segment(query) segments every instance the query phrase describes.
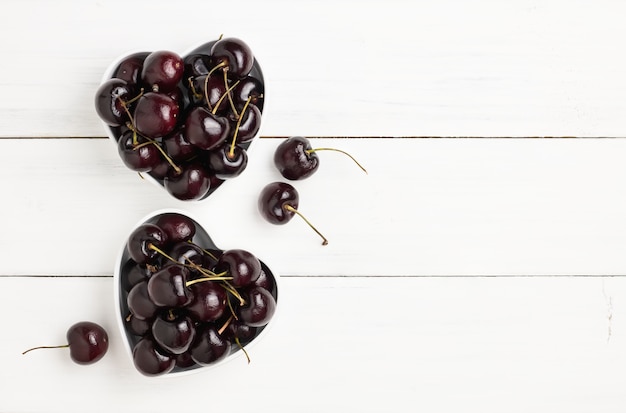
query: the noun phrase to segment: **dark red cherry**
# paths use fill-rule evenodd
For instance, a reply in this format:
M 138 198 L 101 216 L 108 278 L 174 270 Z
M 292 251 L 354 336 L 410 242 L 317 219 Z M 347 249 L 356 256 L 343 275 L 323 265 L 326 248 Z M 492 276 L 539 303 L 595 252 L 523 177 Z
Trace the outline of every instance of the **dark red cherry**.
M 98 88 L 95 95 L 95 109 L 100 119 L 110 126 L 115 127 L 125 124 L 130 118 L 127 111 L 124 106 L 126 102 L 133 98 L 134 90 L 125 80 L 113 78 L 102 83 Z
M 194 297 L 192 301 L 186 308 L 193 319 L 199 322 L 212 322 L 218 320 L 225 313 L 227 306 L 227 295 L 225 290 L 218 282 L 210 281 L 205 281 L 194 284 L 189 287 L 192 291 Z
M 185 70 L 184 75 L 187 78 L 200 76 L 205 75 L 209 72 L 209 67 L 211 67 L 210 57 L 206 54 L 202 53 L 194 53 L 187 55 L 183 58 Z
M 126 299 L 129 310 L 134 317 L 145 320 L 153 318 L 157 312 L 158 308 L 151 299 L 148 292 L 148 280 L 144 280 L 132 287 Z
M 180 200 L 199 200 L 206 196 L 211 188 L 211 177 L 205 167 L 198 162 L 192 162 L 187 165 L 183 166 L 181 174 L 172 174 L 164 180 L 164 187 L 171 195 Z
M 143 319 L 136 316 L 130 313 L 124 319 L 124 324 L 127 331 L 134 335 L 139 336 L 143 336 L 150 331 L 152 323 L 152 319 Z
M 149 172 L 163 162 L 164 158 L 157 147 L 158 143 L 154 142 L 150 142 L 145 138 L 139 135 L 135 134 L 131 131 L 127 130 L 122 135 L 118 141 L 118 153 L 125 166 L 134 171 L 139 172 Z
M 139 133 L 153 139 L 165 136 L 171 133 L 176 128 L 179 112 L 179 106 L 172 98 L 164 93 L 150 92 L 145 93 L 137 100 L 133 117 L 134 126 Z
M 215 114 L 222 114 L 230 109 L 227 99 L 221 99 L 225 94 L 227 89 L 223 77 L 215 73 L 209 76 L 207 81 L 207 75 L 199 76 L 193 79 L 192 89 L 193 95 L 197 101 L 202 101 L 208 108 L 211 112 L 215 109 Z M 215 108 L 219 101 L 220 105 L 217 109 Z
M 162 249 L 168 241 L 167 235 L 163 229 L 153 224 L 145 223 L 140 225 L 132 231 L 128 238 L 127 244 L 127 248 L 130 258 L 140 265 L 151 263 L 158 259 L 160 255 L 154 247 Z
M 182 315 L 177 315 L 172 312 L 166 311 L 164 313 L 156 317 L 153 322 L 151 328 L 152 336 L 161 348 L 173 354 L 180 354 L 186 352 L 190 346 L 195 336 L 196 332 L 193 322 L 189 317 Z
M 245 78 L 241 79 L 239 83 L 235 86 L 232 92 L 234 103 L 241 107 L 250 99 L 250 103 L 260 108 L 264 94 L 264 87 L 260 80 L 251 76 L 246 76 Z
M 195 222 L 190 218 L 182 214 L 171 212 L 160 214 L 154 224 L 163 229 L 167 236 L 168 240 L 172 243 L 176 243 L 190 241 L 194 236 L 197 230 Z
M 309 140 L 300 136 L 295 136 L 282 141 L 277 147 L 274 154 L 274 164 L 283 177 L 290 180 L 297 180 L 304 179 L 315 173 L 319 166 L 319 159 L 317 153 L 312 151 L 312 147 Z
M 182 58 L 177 54 L 171 51 L 159 50 L 150 53 L 145 59 L 141 74 L 142 81 L 153 91 L 167 92 L 174 89 L 182 78 L 184 70 L 184 63 Z
M 258 107 L 252 104 L 248 104 L 243 107 L 239 114 L 241 119 L 231 119 L 232 122 L 236 124 L 236 135 L 234 138 L 237 143 L 246 143 L 251 141 L 255 137 L 259 130 L 261 125 L 261 113 Z
M 319 159 L 316 152 L 323 151 L 330 151 L 342 153 L 352 159 L 363 171 L 367 173 L 364 167 L 350 154 L 342 150 L 334 148 L 312 148 L 309 140 L 301 136 L 295 136 L 287 139 L 280 143 L 275 151 L 274 158 L 274 164 L 284 178 L 291 180 L 299 180 L 307 178 L 317 171 L 319 164 Z
M 151 273 L 147 268 L 139 265 L 133 260 L 129 259 L 123 266 L 120 274 L 121 284 L 123 289 L 128 292 L 133 287 L 140 282 L 146 280 L 150 277 Z
M 299 195 L 296 189 L 290 184 L 283 182 L 272 182 L 263 188 L 258 199 L 258 209 L 260 213 L 268 222 L 279 225 L 287 223 L 292 219 L 294 215 L 299 215 L 322 239 L 322 245 L 327 245 L 328 241 L 298 210 Z
M 181 265 L 194 265 L 200 267 L 204 265 L 205 260 L 203 251 L 199 246 L 185 241 L 175 243 L 169 250 L 167 255 Z
M 174 356 L 164 351 L 156 344 L 152 338 L 144 337 L 133 347 L 132 353 L 134 365 L 139 372 L 147 376 L 156 376 L 165 374 L 171 372 L 175 366 L 175 360 Z
M 112 77 L 124 80 L 131 85 L 137 85 L 140 80 L 140 76 L 145 58 L 151 53 L 149 52 L 138 52 L 127 56 L 119 63 L 116 69 L 113 73 Z
M 257 257 L 248 251 L 241 249 L 231 249 L 223 252 L 219 259 L 215 269 L 216 273 L 225 272 L 232 277 L 231 283 L 237 287 L 241 287 L 249 285 L 256 281 L 260 275 L 261 269 L 261 264 Z
M 230 124 L 228 119 L 214 114 L 205 107 L 196 107 L 188 114 L 185 121 L 184 136 L 187 141 L 199 148 L 205 150 L 210 150 L 218 146 L 225 141 L 230 131 Z
M 162 307 L 178 308 L 185 306 L 190 303 L 193 297 L 191 291 L 186 285 L 189 275 L 189 270 L 185 267 L 181 265 L 168 265 L 153 274 L 148 281 L 147 288 L 150 299 L 155 305 Z
M 93 364 L 101 359 L 107 352 L 109 344 L 108 334 L 105 329 L 96 323 L 86 321 L 82 321 L 72 325 L 67 331 L 66 336 L 67 344 L 54 346 L 39 346 L 26 350 L 21 354 L 25 354 L 33 350 L 48 348 L 69 348 L 70 352 L 70 357 L 75 363 L 83 365 Z
M 186 138 L 181 128 L 179 128 L 171 134 L 163 138 L 162 141 L 163 147 L 165 151 L 172 160 L 185 162 L 191 159 L 197 155 L 197 147 L 189 142 Z
M 240 39 L 234 38 L 222 38 L 212 46 L 210 54 L 213 62 L 215 66 L 222 65 L 227 68 L 228 72 L 240 77 L 247 76 L 253 67 L 254 61 L 254 56 L 250 48 L 245 42 Z
M 225 180 L 239 176 L 246 168 L 248 161 L 247 151 L 243 148 L 237 145 L 232 148 L 230 144 L 224 143 L 219 147 L 208 152 L 206 157 L 208 165 L 217 178 Z
M 246 303 L 242 306 L 237 308 L 240 321 L 252 327 L 261 327 L 269 323 L 275 312 L 276 308 L 276 302 L 269 291 L 260 287 L 253 287 L 248 289 L 244 292 L 243 297 Z
M 271 223 L 276 224 L 285 224 L 291 220 L 295 214 L 294 210 L 298 210 L 299 200 L 299 195 L 297 190 L 290 184 L 282 182 L 273 182 L 265 186 L 261 192 L 258 203 L 258 208 L 262 216 Z
M 253 327 L 241 321 L 236 320 L 232 320 L 228 325 L 226 329 L 223 333 L 223 336 L 230 341 L 233 342 L 239 341 L 239 344 L 236 344 L 237 346 L 244 345 L 248 343 L 257 335 L 258 331 L 258 327 Z
M 191 357 L 198 365 L 209 365 L 225 359 L 230 354 L 231 348 L 229 341 L 224 338 L 217 330 L 215 327 L 205 323 L 204 327 L 198 330 L 196 338 L 190 350 Z

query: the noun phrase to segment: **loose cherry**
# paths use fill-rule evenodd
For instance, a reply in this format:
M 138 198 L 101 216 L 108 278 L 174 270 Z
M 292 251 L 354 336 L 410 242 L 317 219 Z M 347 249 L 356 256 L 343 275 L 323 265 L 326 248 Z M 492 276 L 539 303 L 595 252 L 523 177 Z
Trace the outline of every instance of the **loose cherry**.
M 316 153 L 323 150 L 339 152 L 351 158 L 366 174 L 368 172 L 358 163 L 354 157 L 343 150 L 332 148 L 312 148 L 310 142 L 307 138 L 299 136 L 295 136 L 287 139 L 280 143 L 276 149 L 274 156 L 274 164 L 284 178 L 291 180 L 301 180 L 307 178 L 317 171 L 319 164 L 319 159 Z
M 296 189 L 290 184 L 283 182 L 272 182 L 264 187 L 261 192 L 258 201 L 258 208 L 260 213 L 268 222 L 279 225 L 285 224 L 291 220 L 295 214 L 299 216 L 322 238 L 322 245 L 327 245 L 329 241 L 298 211 L 299 195 Z
M 96 323 L 85 321 L 81 321 L 73 325 L 68 329 L 66 334 L 67 344 L 54 346 L 41 346 L 30 348 L 21 354 L 25 354 L 33 350 L 48 348 L 69 348 L 71 359 L 75 362 L 82 365 L 92 364 L 100 360 L 107 352 L 109 343 L 108 339 L 108 335 L 105 329 Z

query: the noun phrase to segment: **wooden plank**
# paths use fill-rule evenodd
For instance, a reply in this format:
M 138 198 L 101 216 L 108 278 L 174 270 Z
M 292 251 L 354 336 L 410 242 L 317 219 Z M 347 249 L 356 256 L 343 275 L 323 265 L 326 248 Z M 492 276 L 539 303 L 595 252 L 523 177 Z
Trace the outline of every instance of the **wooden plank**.
M 268 335 L 251 350 L 249 366 L 242 357 L 209 371 L 178 378 L 145 378 L 135 371 L 122 346 L 114 317 L 111 278 L 0 278 L 0 300 L 13 312 L 6 318 L 0 354 L 1 412 L 82 412 L 87 404 L 97 413 L 116 410 L 141 411 L 206 408 L 213 411 L 270 411 L 337 412 L 356 409 L 365 412 L 398 410 L 409 406 L 416 411 L 457 412 L 468 408 L 488 412 L 622 412 L 626 399 L 623 387 L 626 371 L 625 343 L 626 285 L 625 277 L 403 278 L 281 278 L 281 305 Z M 82 318 L 101 323 L 110 333 L 110 351 L 98 364 L 81 367 L 70 362 L 66 350 L 40 350 L 23 356 L 19 353 L 34 345 L 64 343 L 66 327 Z
M 272 264 L 281 275 L 625 275 L 624 252 L 626 245 L 626 192 L 624 188 L 626 169 L 622 154 L 626 151 L 625 139 L 513 139 L 313 139 L 314 146 L 335 146 L 349 151 L 369 169 L 366 175 L 341 154 L 323 153 L 318 174 L 294 184 L 300 194 L 300 209 L 331 241 L 323 247 L 318 236 L 299 218 L 282 227 L 266 223 L 257 212 L 257 199 L 263 185 L 282 178 L 270 161 L 279 139 L 260 139 L 251 149 L 248 170 L 203 202 L 180 202 L 123 166 L 111 141 L 82 139 L 40 140 L 0 140 L 0 163 L 6 175 L 2 185 L 6 200 L 0 204 L 0 215 L 5 217 L 0 243 L 5 259 L 0 269 L 2 275 L 112 275 L 115 259 L 132 228 L 146 215 L 162 208 L 176 208 L 197 217 L 220 248 L 247 248 Z
M 267 84 L 267 104 L 263 124 L 269 135 L 380 136 L 624 136 L 623 115 L 626 111 L 625 57 L 620 52 L 626 33 L 622 20 L 626 5 L 620 0 L 582 1 L 560 1 L 514 0 L 504 3 L 494 0 L 466 3 L 456 1 L 302 2 L 294 9 L 282 1 L 239 1 L 236 25 L 224 18 L 223 3 L 200 0 L 185 1 L 162 15 L 150 16 L 151 2 L 22 1 L 8 0 L 4 2 L 6 18 L 0 32 L 7 41 L 0 44 L 0 53 L 13 63 L 0 67 L 3 98 L 0 102 L 0 136 L 101 136 L 103 132 L 93 108 L 93 96 L 106 68 L 115 58 L 130 51 L 168 49 L 182 53 L 221 34 L 247 40 L 264 68 Z M 201 25 L 193 20 L 201 14 Z

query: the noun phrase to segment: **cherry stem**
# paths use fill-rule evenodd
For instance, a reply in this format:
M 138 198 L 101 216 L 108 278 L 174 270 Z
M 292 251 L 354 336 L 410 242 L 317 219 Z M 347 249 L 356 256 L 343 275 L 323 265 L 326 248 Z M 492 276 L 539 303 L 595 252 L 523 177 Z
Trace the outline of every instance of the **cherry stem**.
M 211 110 L 211 114 L 215 115 L 221 104 L 227 95 L 228 97 L 230 93 L 240 82 L 240 80 L 237 80 L 233 85 L 229 87 L 216 103 L 215 107 Z
M 156 141 L 148 137 L 142 135 L 140 136 L 148 141 L 140 144 L 136 143 L 137 132 L 133 127 L 133 138 L 134 142 L 133 150 L 136 150 L 142 147 L 150 144 L 154 145 L 172 167 L 175 171 L 178 176 L 182 171 L 179 166 L 176 165 L 173 160 L 163 149 Z
M 221 68 L 227 67 L 226 61 L 222 61 L 211 69 L 208 73 L 205 78 L 204 85 L 204 93 L 205 99 L 210 110 L 211 110 L 208 94 L 208 81 L 212 73 Z
M 320 151 L 333 151 L 341 153 L 349 157 L 361 169 L 367 174 L 367 170 L 351 155 L 348 153 L 340 149 L 323 147 L 321 148 L 317 148 L 311 149 L 304 151 L 308 154 Z
M 234 318 L 234 315 L 231 315 L 217 332 L 221 335 L 226 329 L 230 324 Z
M 120 102 L 130 121 L 131 125 L 134 125 L 134 120 L 132 115 L 127 105 L 131 104 L 137 100 L 142 96 L 144 92 L 144 88 L 141 88 L 139 94 L 128 101 L 126 102 L 118 96 L 117 98 Z M 137 134 L 136 130 L 133 126 L 132 128 L 133 134 L 133 146 L 137 145 Z
M 225 87 L 227 89 L 226 91 L 230 104 L 233 113 L 237 119 L 239 118 L 240 114 L 238 113 L 233 101 L 231 91 L 233 89 L 228 87 L 228 86 L 227 69 L 223 70 L 223 75 Z
M 202 278 L 203 281 L 216 280 L 228 279 L 232 279 L 232 277 L 225 277 L 226 272 L 221 273 L 217 274 L 202 267 L 190 261 L 186 258 L 190 263 L 181 263 L 154 245 L 150 243 L 147 247 L 163 256 L 167 259 L 177 264 L 183 265 L 183 266 L 197 270 L 207 277 Z
M 248 364 L 250 364 L 251 360 L 248 353 L 247 352 L 244 347 L 240 342 L 239 338 L 236 335 L 234 338 L 235 342 L 242 351 L 246 357 Z
M 228 154 L 229 159 L 232 159 L 234 156 L 234 150 L 236 145 L 236 141 L 242 120 L 243 119 L 243 115 L 248 107 L 252 98 L 253 97 L 249 96 L 245 103 L 237 122 L 235 132 L 233 133 L 233 137 Z
M 285 205 L 282 207 L 286 210 L 294 213 L 301 217 L 323 240 L 322 245 L 326 245 L 328 244 L 328 240 L 305 218 L 298 210 L 290 205 Z
M 66 345 L 48 346 L 40 346 L 31 348 L 23 352 L 22 355 L 23 355 L 31 351 L 39 349 L 47 349 L 64 348 L 68 348 L 69 346 L 69 344 L 64 344 Z
M 239 300 L 240 306 L 242 306 L 246 304 L 246 302 L 234 286 L 227 281 L 223 281 L 222 285 L 225 290 L 229 292 Z
M 223 274 L 224 273 L 213 276 L 207 276 L 187 281 L 185 284 L 186 287 L 188 287 L 198 283 L 212 281 L 222 281 L 226 282 L 228 280 L 232 280 L 232 277 L 227 276 L 223 276 Z
M 197 91 L 193 83 L 193 76 L 189 76 L 187 80 L 192 93 L 196 99 L 198 99 L 202 97 L 203 95 Z
M 188 243 L 197 247 L 201 249 L 203 253 L 204 253 L 210 256 L 213 260 L 217 261 L 218 259 L 214 254 L 204 248 L 201 247 L 194 243 L 190 240 L 188 240 Z

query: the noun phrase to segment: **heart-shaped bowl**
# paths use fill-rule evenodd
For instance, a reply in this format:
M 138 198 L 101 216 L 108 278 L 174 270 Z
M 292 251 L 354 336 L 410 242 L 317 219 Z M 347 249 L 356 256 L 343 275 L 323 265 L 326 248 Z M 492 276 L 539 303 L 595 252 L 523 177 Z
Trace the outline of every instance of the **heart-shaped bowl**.
M 257 58 L 253 57 L 252 68 L 246 77 L 240 77 L 230 74 L 223 81 L 232 87 L 238 82 L 242 83 L 238 91 L 249 90 L 255 96 L 246 109 L 239 108 L 243 122 L 238 122 L 231 109 L 219 116 L 228 120 L 230 131 L 222 146 L 226 146 L 232 141 L 240 138 L 243 132 L 237 137 L 234 131 L 245 127 L 246 119 L 257 118 L 258 122 L 249 121 L 248 123 L 257 125 L 244 140 L 236 144 L 238 152 L 246 152 L 233 160 L 218 157 L 219 148 L 204 150 L 189 144 L 184 133 L 185 120 L 195 107 L 207 105 L 203 95 L 193 89 L 194 80 L 200 79 L 201 74 L 213 65 L 210 55 L 212 47 L 220 39 L 216 39 L 196 46 L 179 55 L 185 63 L 185 72 L 176 89 L 180 92 L 177 96 L 179 110 L 176 127 L 170 134 L 153 139 L 161 146 L 160 155 L 164 161 L 169 148 L 174 147 L 173 163 L 183 170 L 187 167 L 200 168 L 200 173 L 195 169 L 178 182 L 197 181 L 186 185 L 203 187 L 192 194 L 179 192 L 180 189 L 169 189 L 167 184 L 174 182 L 173 165 L 163 162 L 149 170 L 137 169 L 124 161 L 130 170 L 138 171 L 144 179 L 165 190 L 175 198 L 184 201 L 198 201 L 206 199 L 227 181 L 232 180 L 245 171 L 245 166 L 237 167 L 242 163 L 247 164 L 247 157 L 252 145 L 261 134 L 263 123 L 261 119 L 266 95 L 264 76 Z M 115 94 L 120 91 L 102 90 L 105 83 L 116 77 L 127 79 L 140 76 L 143 63 L 151 51 L 136 50 L 126 52 L 113 61 L 105 71 L 95 98 L 96 111 L 100 115 L 99 102 L 104 93 Z M 121 156 L 120 139 L 133 123 L 128 121 L 122 126 L 112 126 L 100 116 L 101 122 L 108 136 Z M 126 112 L 129 117 L 134 110 L 135 103 L 128 103 L 125 109 L 114 102 L 107 102 L 113 111 Z M 129 101 L 137 101 L 147 86 L 136 80 L 136 85 L 133 90 L 134 96 Z M 224 99 L 219 108 L 234 107 L 231 99 Z M 198 174 L 206 174 L 207 178 L 203 178 L 202 184 L 197 183 Z M 193 146 L 193 154 L 180 154 Z M 243 111 L 256 113 L 255 117 Z M 206 83 L 197 82 L 202 88 Z M 213 162 L 218 162 L 219 166 L 215 167 Z M 233 89 L 231 94 L 238 90 Z
M 219 366 L 233 359 L 254 357 L 249 350 L 265 336 L 275 321 L 278 305 L 279 277 L 267 264 L 256 257 L 248 261 L 252 254 L 246 251 L 231 249 L 225 251 L 218 248 L 207 232 L 196 219 L 177 209 L 162 209 L 147 215 L 133 227 L 118 254 L 114 272 L 114 301 L 115 315 L 128 356 L 138 372 L 149 377 L 171 377 L 195 373 Z M 232 260 L 232 256 L 239 256 L 247 252 L 244 268 L 255 268 L 260 275 L 253 281 L 234 280 L 233 271 L 239 271 L 242 261 Z M 143 253 L 155 254 L 144 262 Z M 262 302 L 253 310 L 251 303 Z M 238 277 L 245 277 L 246 269 Z M 223 270 L 225 263 L 230 266 Z M 186 230 L 191 226 L 193 231 Z

